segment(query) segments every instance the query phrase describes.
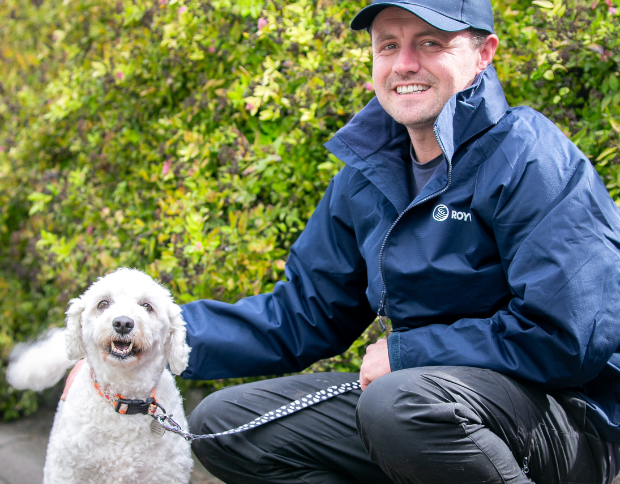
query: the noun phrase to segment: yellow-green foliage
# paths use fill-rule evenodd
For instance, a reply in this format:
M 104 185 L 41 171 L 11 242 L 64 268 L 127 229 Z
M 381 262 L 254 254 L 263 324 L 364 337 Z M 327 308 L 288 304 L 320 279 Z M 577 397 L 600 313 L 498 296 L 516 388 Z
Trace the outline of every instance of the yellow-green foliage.
M 32 337 L 47 327 L 61 325 L 68 300 L 82 292 L 94 278 L 120 266 L 139 267 L 168 285 L 180 303 L 205 297 L 233 302 L 245 296 L 270 290 L 282 277 L 288 251 L 341 163 L 326 152 L 322 144 L 372 98 L 371 55 L 368 34 L 349 31 L 348 23 L 365 2 L 325 0 L 279 2 L 250 0 L 0 0 L 0 356 L 5 364 L 12 344 Z M 529 104 L 553 119 L 594 160 L 614 198 L 619 195 L 618 136 L 620 129 L 619 18 L 604 1 L 592 9 L 592 1 L 494 0 L 500 46 L 495 63 L 511 104 Z M 6 419 L 37 408 L 31 393 L 10 390 L 0 375 L 0 410 Z M 320 368 L 357 369 L 368 334 L 345 355 L 322 363 Z

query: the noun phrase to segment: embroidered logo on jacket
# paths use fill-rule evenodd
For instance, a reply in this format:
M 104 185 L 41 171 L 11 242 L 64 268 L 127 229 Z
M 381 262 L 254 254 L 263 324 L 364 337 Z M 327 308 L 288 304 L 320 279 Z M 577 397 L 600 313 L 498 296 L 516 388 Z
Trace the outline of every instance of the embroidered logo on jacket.
M 437 221 L 442 222 L 440 221 L 445 221 L 448 217 L 450 212 L 448 208 L 445 205 L 441 204 L 435 207 L 433 211 L 433 218 Z
M 433 213 L 433 217 L 436 221 L 443 222 L 449 218 L 461 221 L 471 221 L 471 213 L 455 211 L 450 212 L 449 208 L 443 204 L 439 204 L 434 208 Z

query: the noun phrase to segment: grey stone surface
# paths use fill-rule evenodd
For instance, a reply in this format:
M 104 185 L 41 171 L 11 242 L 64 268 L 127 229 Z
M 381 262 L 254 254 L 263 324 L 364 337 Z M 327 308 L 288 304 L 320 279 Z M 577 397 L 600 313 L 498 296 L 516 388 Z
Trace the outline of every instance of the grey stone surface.
M 37 415 L 14 422 L 0 424 L 0 484 L 41 484 L 43 476 L 43 466 L 45 459 L 47 442 L 53 419 L 54 412 L 49 410 L 42 410 Z

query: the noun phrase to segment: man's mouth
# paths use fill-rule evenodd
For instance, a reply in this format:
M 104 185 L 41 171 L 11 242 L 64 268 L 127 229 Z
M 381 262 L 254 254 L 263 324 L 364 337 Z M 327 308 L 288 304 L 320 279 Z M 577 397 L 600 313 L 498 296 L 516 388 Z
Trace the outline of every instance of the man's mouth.
M 139 351 L 134 346 L 133 342 L 117 341 L 111 341 L 109 351 L 110 355 L 120 359 L 124 359 L 134 355 Z
M 430 86 L 426 85 L 414 84 L 409 84 L 411 85 L 397 86 L 396 89 L 397 93 L 401 95 L 406 94 L 426 91 L 426 90 L 430 89 Z

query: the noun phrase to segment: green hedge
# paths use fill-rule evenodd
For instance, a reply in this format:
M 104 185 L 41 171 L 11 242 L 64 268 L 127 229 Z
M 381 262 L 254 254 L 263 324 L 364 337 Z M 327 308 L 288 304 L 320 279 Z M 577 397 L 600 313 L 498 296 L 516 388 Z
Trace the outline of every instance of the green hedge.
M 287 252 L 308 219 L 332 176 L 343 166 L 322 145 L 372 98 L 371 57 L 368 34 L 349 31 L 348 22 L 366 2 L 325 0 L 275 2 L 252 0 L 63 0 L 0 0 L 0 355 L 4 367 L 13 344 L 33 337 L 46 327 L 62 325 L 67 301 L 83 291 L 94 278 L 120 266 L 139 267 L 168 285 L 179 303 L 207 297 L 233 302 L 245 296 L 270 290 L 282 278 Z M 620 80 L 618 76 L 620 21 L 613 7 L 604 2 L 527 0 L 493 0 L 500 45 L 495 64 L 511 105 L 527 104 L 547 114 L 593 160 L 615 199 L 619 194 Z M 5 419 L 36 410 L 37 398 L 30 392 L 17 392 L 7 387 L 0 370 L 0 411 Z M 377 336 L 372 329 L 344 355 L 318 364 L 315 369 L 358 369 L 365 344 Z

